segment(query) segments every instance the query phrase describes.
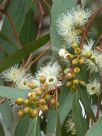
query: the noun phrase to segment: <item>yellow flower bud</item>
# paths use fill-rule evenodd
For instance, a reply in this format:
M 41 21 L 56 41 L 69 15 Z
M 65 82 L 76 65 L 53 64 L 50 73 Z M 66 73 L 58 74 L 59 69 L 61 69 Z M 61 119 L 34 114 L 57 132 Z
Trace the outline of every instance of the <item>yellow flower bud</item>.
M 72 65 L 77 65 L 79 61 L 78 59 L 73 59 L 72 61 Z
M 36 93 L 37 96 L 41 96 L 43 94 L 43 90 L 41 89 L 39 89 Z
M 68 81 L 66 84 L 66 87 L 71 87 L 73 83 L 72 81 Z
M 79 81 L 80 85 L 84 87 L 86 86 L 86 83 L 83 81 Z
M 79 61 L 80 64 L 84 64 L 85 61 L 84 58 L 80 58 Z
M 80 54 L 81 53 L 81 49 L 80 48 L 76 48 L 75 50 L 75 54 Z
M 79 67 L 75 67 L 74 70 L 75 75 L 76 74 L 80 72 L 80 68 Z
M 71 47 L 74 49 L 75 49 L 79 47 L 78 43 L 74 42 L 76 43 L 73 43 Z
M 43 111 L 48 111 L 48 106 L 46 105 L 44 105 L 39 108 Z
M 76 85 L 77 85 L 79 84 L 79 80 L 75 79 L 74 81 L 73 79 L 73 84 Z
M 88 58 L 91 58 L 92 54 L 92 52 L 90 51 L 88 52 L 87 52 L 85 56 Z
M 73 78 L 73 74 L 71 73 L 69 73 L 65 76 L 69 79 L 72 79 Z
M 46 104 L 46 100 L 44 99 L 40 99 L 39 102 L 40 105 L 45 105 Z
M 29 113 L 30 109 L 29 107 L 26 107 L 23 109 L 24 113 Z
M 46 79 L 46 77 L 42 75 L 39 77 L 39 79 L 41 83 L 45 83 Z
M 37 116 L 38 112 L 38 110 L 36 109 L 32 110 L 30 112 L 30 117 L 33 118 Z
M 28 86 L 30 89 L 34 89 L 38 87 L 36 83 L 32 82 L 28 84 Z
M 18 111 L 18 115 L 19 117 L 23 117 L 24 116 L 24 112 L 25 111 L 22 110 Z
M 20 105 L 24 104 L 24 99 L 23 98 L 19 98 L 14 102 L 18 105 Z

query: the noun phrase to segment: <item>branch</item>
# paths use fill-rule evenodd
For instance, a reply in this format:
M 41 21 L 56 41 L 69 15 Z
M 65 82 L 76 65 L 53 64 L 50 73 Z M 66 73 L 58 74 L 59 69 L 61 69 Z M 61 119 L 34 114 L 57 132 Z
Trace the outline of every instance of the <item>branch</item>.
M 83 30 L 83 34 L 81 40 L 80 46 L 82 49 L 85 41 L 85 39 L 87 35 L 89 30 L 90 30 L 91 26 L 93 23 L 96 17 L 102 10 L 102 5 L 93 15 L 89 20 L 89 21 Z
M 37 35 L 36 40 L 39 38 L 41 31 L 43 20 L 43 18 L 45 14 L 41 4 L 39 0 L 38 3 L 39 1 L 39 6 L 41 13 L 41 17 L 38 28 L 38 32 Z M 25 67 L 27 67 L 31 61 L 33 56 L 33 54 L 32 52 L 28 58 L 27 63 L 26 61 Z
M 102 33 L 98 40 L 96 49 L 101 52 L 102 52 Z
M 16 27 L 12 19 L 12 17 L 7 13 L 9 12 L 5 12 L 5 14 L 7 17 L 11 26 L 14 33 L 16 39 L 20 45 L 22 49 L 23 46 L 19 38 L 19 35 L 16 29 Z
M 0 6 L 0 21 L 2 18 L 2 16 L 7 9 L 8 6 L 10 2 L 10 0 L 3 0 L 2 4 Z
M 43 52 L 30 63 L 27 68 L 25 66 L 26 71 L 28 71 L 32 65 L 40 59 L 51 47 L 52 46 L 48 46 Z

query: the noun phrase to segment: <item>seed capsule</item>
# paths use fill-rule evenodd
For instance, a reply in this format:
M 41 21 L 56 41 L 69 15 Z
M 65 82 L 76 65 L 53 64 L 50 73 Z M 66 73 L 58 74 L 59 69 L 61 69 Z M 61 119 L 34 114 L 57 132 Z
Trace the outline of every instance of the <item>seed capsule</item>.
M 69 53 L 67 53 L 66 55 L 65 53 L 64 59 L 67 60 L 71 60 L 73 57 L 73 55 Z
M 56 99 L 53 98 L 51 101 L 51 103 L 52 105 L 56 105 Z
M 20 105 L 24 104 L 24 99 L 23 98 L 19 98 L 14 102 L 18 105 Z

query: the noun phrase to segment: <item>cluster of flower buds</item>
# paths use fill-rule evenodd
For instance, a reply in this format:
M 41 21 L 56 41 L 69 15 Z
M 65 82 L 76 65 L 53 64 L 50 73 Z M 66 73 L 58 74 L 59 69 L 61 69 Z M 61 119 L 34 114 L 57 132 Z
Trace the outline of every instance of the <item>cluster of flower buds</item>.
M 71 47 L 72 48 L 72 52 L 71 50 L 72 53 L 70 53 L 65 49 L 61 49 L 59 52 L 59 56 L 63 58 L 65 60 L 69 62 L 70 62 L 70 68 L 64 70 L 66 71 L 64 72 L 66 76 L 67 81 L 66 86 L 72 90 L 76 90 L 76 88 L 78 85 L 82 86 L 86 86 L 85 82 L 79 79 L 78 80 L 78 75 L 81 71 L 80 66 L 85 63 L 85 58 L 88 56 L 84 56 L 82 53 L 82 49 L 80 48 L 78 43 L 73 43 Z
M 30 93 L 28 94 L 28 98 L 24 100 L 23 98 L 18 98 L 15 103 L 19 106 L 21 106 L 22 109 L 18 111 L 18 115 L 21 117 L 25 115 L 26 114 L 27 114 L 32 118 L 37 117 L 35 116 L 39 115 L 40 112 L 43 112 L 41 113 L 48 111 L 49 107 L 51 106 L 55 108 L 57 108 L 59 105 L 58 101 L 56 99 L 56 90 L 52 90 L 48 91 L 48 84 L 46 82 L 46 77 L 42 76 L 41 75 L 39 79 L 41 83 L 41 87 L 35 91 L 34 90 Z M 30 82 L 32 83 L 29 83 L 29 87 L 32 89 L 30 90 L 35 89 L 37 88 L 37 86 L 34 82 Z

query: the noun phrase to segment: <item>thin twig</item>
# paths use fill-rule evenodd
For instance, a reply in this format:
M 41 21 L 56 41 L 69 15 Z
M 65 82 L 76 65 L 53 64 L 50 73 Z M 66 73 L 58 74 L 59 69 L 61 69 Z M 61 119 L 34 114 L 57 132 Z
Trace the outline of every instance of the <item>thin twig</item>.
M 48 46 L 43 52 L 30 63 L 27 68 L 25 68 L 27 72 L 29 70 L 31 66 L 41 58 L 51 47 L 52 46 Z
M 97 48 L 97 50 L 102 52 L 102 33 L 98 40 L 96 50 Z
M 14 33 L 16 39 L 21 47 L 22 49 L 23 46 L 19 38 L 19 35 L 16 29 L 16 27 L 13 20 L 12 19 L 12 18 L 7 11 L 6 13 L 5 11 L 5 14 L 7 17 L 11 26 Z
M 45 14 L 42 6 L 40 2 L 41 1 L 37 1 L 39 2 L 39 6 L 41 13 L 41 17 L 40 22 L 38 27 L 38 31 L 37 35 L 36 40 L 39 38 L 41 31 L 43 20 L 43 18 Z M 25 67 L 27 67 L 31 61 L 33 56 L 33 54 L 32 52 L 28 58 L 27 63 L 26 61 Z
M 2 18 L 2 16 L 7 9 L 10 2 L 10 0 L 3 0 L 2 4 L 0 6 L 0 21 Z
M 90 30 L 91 26 L 93 23 L 96 17 L 102 10 L 102 5 L 93 15 L 89 20 L 89 21 L 83 30 L 83 33 L 80 45 L 80 46 L 82 49 L 85 41 L 85 39 L 87 35 L 89 30 Z
M 56 111 L 57 109 L 58 105 L 57 107 L 58 97 L 58 89 L 56 89 L 55 94 L 56 106 Z

